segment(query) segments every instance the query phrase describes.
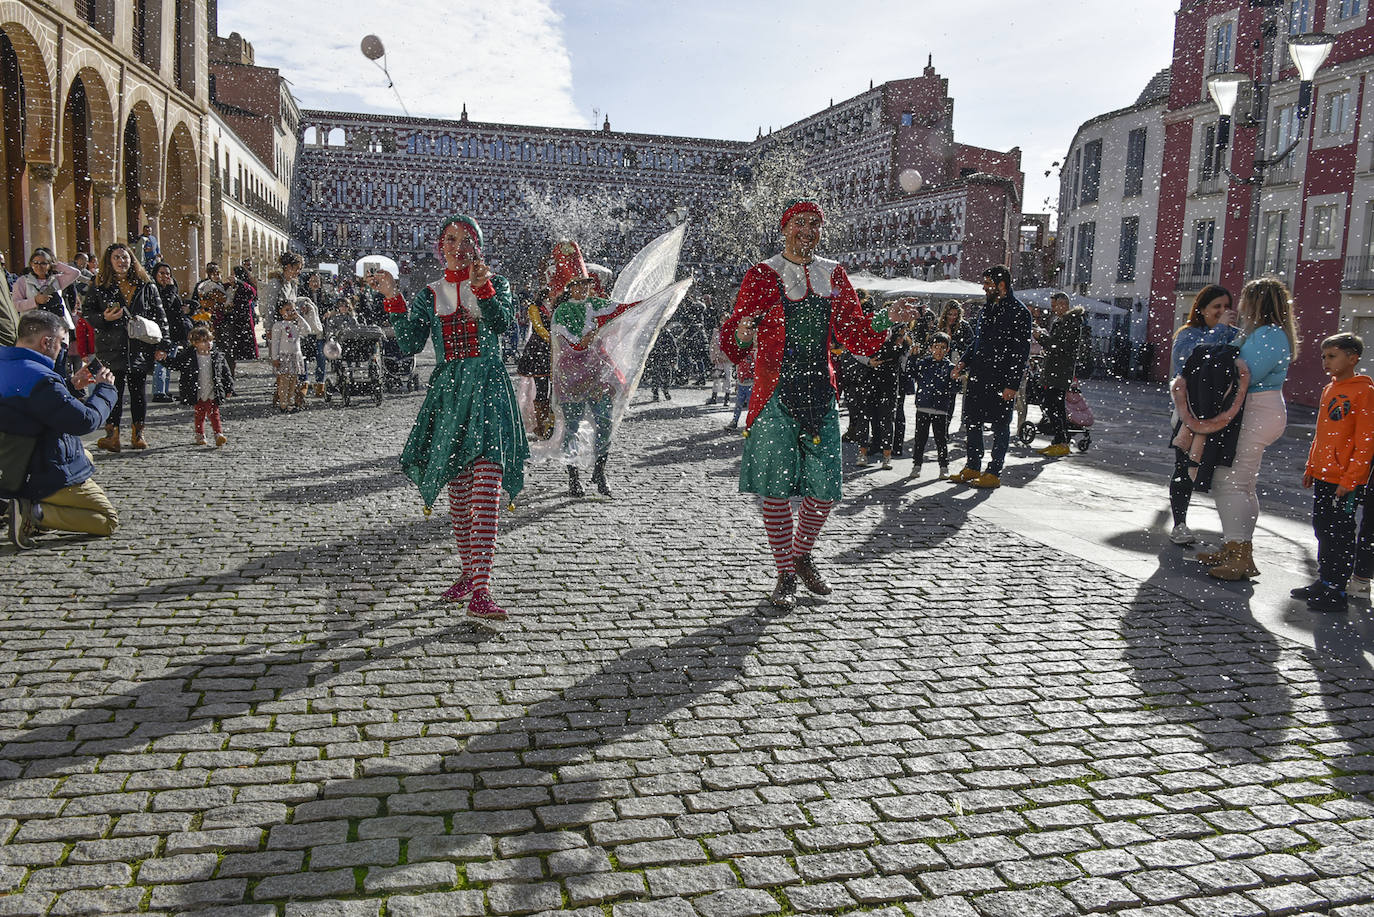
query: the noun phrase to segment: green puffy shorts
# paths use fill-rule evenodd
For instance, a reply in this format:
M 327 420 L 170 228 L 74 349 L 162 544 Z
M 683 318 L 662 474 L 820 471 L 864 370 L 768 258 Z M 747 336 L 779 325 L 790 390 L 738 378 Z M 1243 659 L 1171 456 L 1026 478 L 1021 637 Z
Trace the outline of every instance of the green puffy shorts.
M 822 424 L 819 444 L 802 434 L 799 424 L 782 408 L 778 397 L 771 397 L 753 424 L 748 428 L 740 474 L 739 492 L 781 499 L 797 496 L 808 496 L 820 500 L 835 501 L 841 497 L 842 465 L 842 447 L 838 407 L 832 402 Z

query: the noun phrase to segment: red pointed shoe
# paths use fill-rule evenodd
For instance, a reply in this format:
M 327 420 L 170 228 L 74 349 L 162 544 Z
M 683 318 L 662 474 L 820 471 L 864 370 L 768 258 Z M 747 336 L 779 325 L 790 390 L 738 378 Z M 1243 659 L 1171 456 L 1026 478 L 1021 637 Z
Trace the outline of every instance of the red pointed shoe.
M 442 594 L 441 598 L 446 601 L 455 602 L 461 601 L 467 598 L 473 591 L 475 587 L 470 577 L 465 575 L 457 581 Z
M 507 619 L 507 612 L 495 603 L 486 589 L 478 589 L 473 594 L 467 609 L 467 615 L 474 618 L 491 621 L 503 621 Z

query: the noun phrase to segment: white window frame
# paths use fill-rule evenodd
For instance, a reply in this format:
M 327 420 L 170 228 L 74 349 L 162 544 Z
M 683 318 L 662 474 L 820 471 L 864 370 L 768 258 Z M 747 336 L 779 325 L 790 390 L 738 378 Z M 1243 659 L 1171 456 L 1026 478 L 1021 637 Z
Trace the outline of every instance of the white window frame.
M 1307 260 L 1331 260 L 1340 258 L 1343 250 L 1345 231 L 1345 214 L 1347 203 L 1347 196 L 1344 192 L 1335 194 L 1315 195 L 1306 199 L 1305 206 L 1302 259 Z M 1329 239 L 1318 240 L 1318 211 L 1333 206 L 1332 219 Z
M 1239 9 L 1235 9 L 1208 18 L 1206 26 L 1205 69 L 1206 76 L 1220 71 L 1217 68 L 1216 39 L 1218 30 L 1229 24 L 1231 32 L 1231 45 L 1229 49 L 1229 63 L 1226 69 L 1234 69 L 1237 51 Z M 1206 79 L 1202 80 L 1201 99 L 1210 101 L 1206 88 Z
M 1317 84 L 1311 117 L 1316 119 L 1311 144 L 1313 149 L 1325 149 L 1347 145 L 1355 141 L 1355 125 L 1357 121 L 1356 103 L 1358 80 L 1341 78 Z M 1345 120 L 1344 131 L 1328 134 L 1328 124 L 1334 100 L 1344 95 Z
M 1328 0 L 1326 15 L 1325 31 L 1338 34 L 1362 27 L 1367 23 L 1368 9 L 1370 0 L 1358 0 L 1359 10 L 1354 15 L 1343 18 L 1339 17 L 1341 5 L 1341 0 Z

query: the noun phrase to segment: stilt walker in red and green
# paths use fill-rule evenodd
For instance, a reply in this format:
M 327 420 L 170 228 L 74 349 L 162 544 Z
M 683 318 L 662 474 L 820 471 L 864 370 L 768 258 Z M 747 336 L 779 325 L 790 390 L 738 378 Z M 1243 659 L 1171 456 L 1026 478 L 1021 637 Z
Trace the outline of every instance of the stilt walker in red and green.
M 384 297 L 399 347 L 408 354 L 417 353 L 432 341 L 437 362 L 425 398 L 401 456 L 402 470 L 419 488 L 427 513 L 445 486 L 463 574 L 442 596 L 448 601 L 468 601 L 467 614 L 472 617 L 501 620 L 508 615 L 490 596 L 489 581 L 494 557 L 502 488 L 512 500 L 523 487 L 523 469 L 530 452 L 512 385 L 502 359 L 501 338 L 514 320 L 509 281 L 490 272 L 482 256 L 483 233 L 475 218 L 455 214 L 440 226 L 439 252 L 446 265 L 444 276 L 422 289 L 407 302 L 390 273 L 376 272 L 370 282 Z
M 841 495 L 842 449 L 831 346 L 836 341 L 855 353 L 867 356 L 877 351 L 895 327 L 915 318 L 914 304 L 894 304 L 870 316 L 864 312 L 842 264 L 817 257 L 824 211 L 816 201 L 802 200 L 791 202 L 780 219 L 784 252 L 751 268 L 743 279 L 734 310 L 721 328 L 721 350 L 737 365 L 753 350 L 755 383 L 749 403 L 739 491 L 760 496 L 764 524 L 778 575 L 769 601 L 779 608 L 795 606 L 798 578 L 814 594 L 827 595 L 832 591 L 811 556 L 829 512 Z M 800 498 L 795 524 L 791 500 Z

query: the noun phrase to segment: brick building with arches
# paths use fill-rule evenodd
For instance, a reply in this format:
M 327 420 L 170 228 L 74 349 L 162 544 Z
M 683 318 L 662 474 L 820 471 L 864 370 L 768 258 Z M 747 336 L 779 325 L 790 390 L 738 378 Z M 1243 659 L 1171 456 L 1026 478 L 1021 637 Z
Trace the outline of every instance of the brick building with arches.
M 165 259 L 186 282 L 197 276 L 206 260 L 229 253 L 219 228 L 228 222 L 222 189 L 235 153 L 244 147 L 215 98 L 211 66 L 225 40 L 216 38 L 215 0 L 57 0 L 47 3 L 0 0 L 0 113 L 3 117 L 0 163 L 5 192 L 0 197 L 0 239 L 12 267 L 22 266 L 35 246 L 49 246 L 63 259 L 83 250 L 97 254 L 113 241 L 137 238 L 144 223 L 154 225 Z M 245 252 L 267 258 L 286 247 L 284 192 L 276 216 L 247 208 Z M 289 188 L 290 175 L 270 158 L 261 174 L 263 187 Z

